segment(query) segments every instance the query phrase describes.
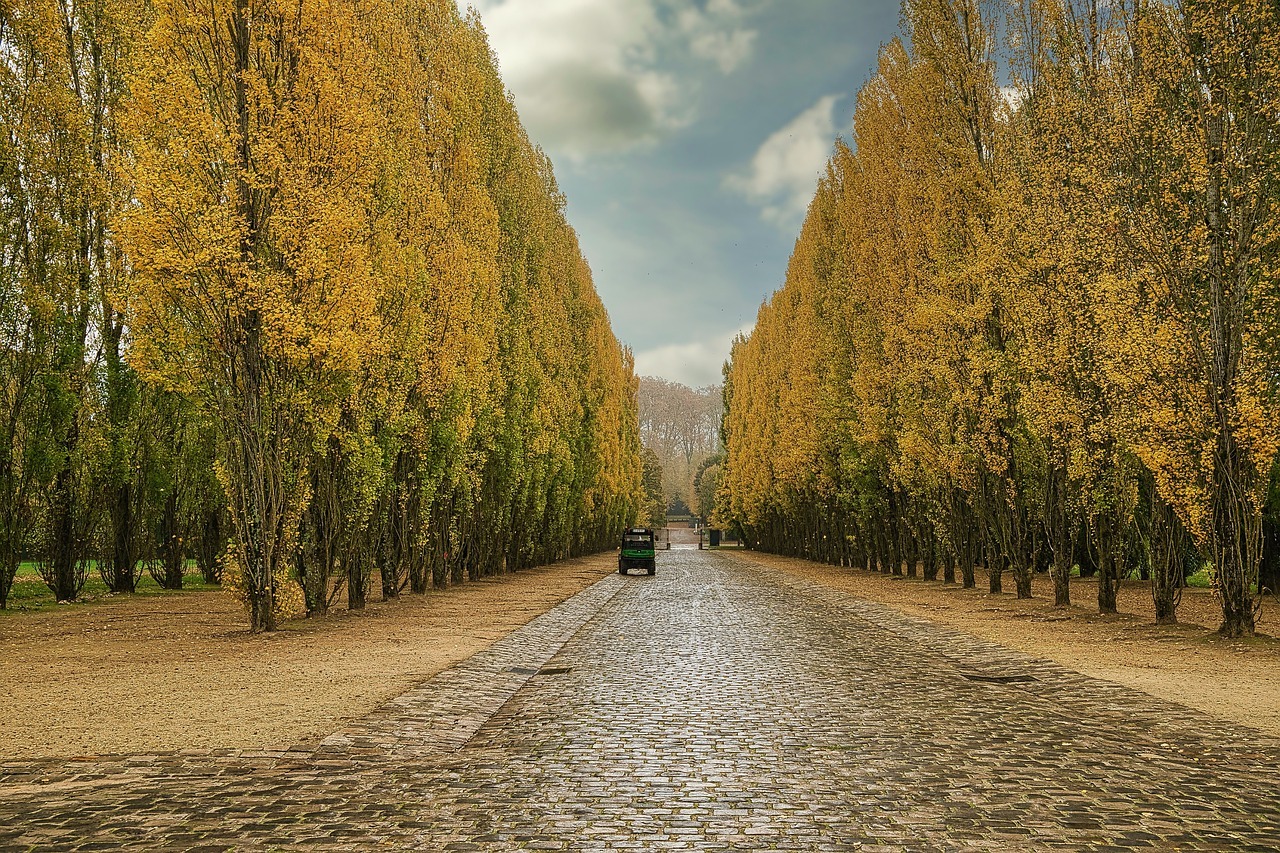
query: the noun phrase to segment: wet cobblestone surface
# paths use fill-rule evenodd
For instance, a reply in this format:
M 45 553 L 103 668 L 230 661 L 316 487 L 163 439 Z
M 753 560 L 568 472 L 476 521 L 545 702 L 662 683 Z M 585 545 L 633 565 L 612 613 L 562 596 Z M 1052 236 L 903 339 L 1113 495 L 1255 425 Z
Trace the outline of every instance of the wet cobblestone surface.
M 1280 743 L 1247 729 L 1207 721 L 1197 713 L 745 561 L 713 552 L 676 551 L 660 554 L 658 575 L 608 578 L 474 657 L 310 748 L 273 752 L 183 753 L 0 763 L 0 850 L 726 850 L 859 851 L 924 850 L 1280 850 Z

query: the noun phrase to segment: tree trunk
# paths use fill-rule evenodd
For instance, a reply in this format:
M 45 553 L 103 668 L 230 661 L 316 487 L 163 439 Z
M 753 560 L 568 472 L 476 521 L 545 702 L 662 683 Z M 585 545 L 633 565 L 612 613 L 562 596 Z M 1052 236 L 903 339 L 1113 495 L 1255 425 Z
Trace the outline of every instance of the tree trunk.
M 110 523 L 111 532 L 110 555 L 101 573 L 108 589 L 115 593 L 135 593 L 137 575 L 135 571 L 138 557 L 135 547 L 135 519 L 132 483 L 127 479 L 109 487 Z
M 400 579 L 395 569 L 395 563 L 388 556 L 384 548 L 379 547 L 376 552 L 381 585 L 382 597 L 384 601 L 399 599 Z
M 23 489 L 11 463 L 11 458 L 0 457 L 0 489 L 5 490 L 0 495 L 0 609 L 5 609 L 22 556 L 22 547 L 25 537 L 27 513 L 23 509 Z M 16 421 L 18 412 L 14 412 L 10 417 Z
M 134 593 L 138 576 L 140 515 L 134 490 L 141 490 L 145 474 L 140 468 L 135 441 L 145 441 L 144 435 L 130 435 L 130 421 L 139 414 L 133 404 L 133 384 L 121 357 L 120 348 L 124 321 L 116 322 L 117 316 L 109 296 L 104 292 L 101 297 L 101 321 L 105 367 L 106 419 L 104 435 L 107 446 L 108 465 L 105 490 L 110 532 L 109 554 L 100 566 L 100 573 L 109 590 L 118 593 Z
M 225 544 L 222 532 L 223 521 L 221 510 L 208 510 L 203 513 L 200 534 L 199 548 L 196 557 L 205 584 L 211 585 L 221 583 L 221 561 Z
M 1112 614 L 1117 613 L 1120 556 L 1118 552 L 1119 544 L 1115 529 L 1108 515 L 1104 512 L 1097 519 L 1098 537 L 1098 549 L 1097 596 L 1099 613 Z
M 174 488 L 166 497 L 161 520 L 159 549 L 162 565 L 161 575 L 157 580 L 164 589 L 177 590 L 183 587 L 186 557 L 182 532 L 178 492 Z
M 955 488 L 950 491 L 950 502 L 949 523 L 951 527 L 952 550 L 955 562 L 958 563 L 963 589 L 972 589 L 977 585 L 974 570 L 976 559 L 976 539 L 973 533 L 972 512 L 967 498 L 961 489 Z
M 1059 608 L 1070 606 L 1070 578 L 1072 566 L 1069 550 L 1054 549 L 1053 562 L 1051 569 L 1051 576 L 1054 588 L 1054 606 Z
M 348 609 L 352 611 L 362 610 L 366 607 L 367 599 L 367 576 L 364 570 L 363 558 L 359 554 L 351 553 L 346 562 L 346 580 L 348 603 Z
M 1207 168 L 1204 213 L 1207 242 L 1203 272 L 1208 295 L 1209 390 L 1215 429 L 1212 475 L 1209 482 L 1213 571 L 1224 617 L 1218 632 L 1227 637 L 1253 636 L 1255 630 L 1254 593 L 1260 550 L 1260 513 L 1254 496 L 1255 474 L 1247 448 L 1237 440 L 1240 404 L 1237 385 L 1243 351 L 1248 297 L 1258 274 L 1248 243 L 1258 222 L 1252 209 L 1265 210 L 1257 200 L 1268 197 L 1270 178 L 1264 171 L 1274 159 L 1273 106 L 1262 99 L 1258 105 L 1240 89 L 1248 87 L 1247 70 L 1233 67 L 1240 51 L 1256 51 L 1250 20 L 1241 20 L 1237 31 L 1195 32 L 1193 23 L 1192 55 L 1208 100 L 1203 113 L 1204 151 Z M 1233 175 L 1229 152 L 1252 155 L 1258 165 Z M 1239 45 L 1224 46 L 1223 39 L 1241 40 Z M 1256 188 L 1247 188 L 1255 177 Z
M 908 535 L 905 539 L 904 550 L 906 577 L 913 579 L 918 578 L 920 554 L 920 541 Z
M 283 421 L 274 392 L 263 336 L 260 309 L 253 307 L 231 317 L 227 331 L 231 338 L 231 378 L 224 402 L 231 432 L 227 457 L 231 470 L 229 499 L 242 566 L 252 632 L 274 631 L 277 569 L 293 556 L 282 553 L 283 517 L 286 498 Z M 239 256 L 246 275 L 258 275 L 263 265 L 259 258 L 268 212 L 266 189 L 252 182 L 260 167 L 254 155 L 253 109 L 249 89 L 254 76 L 251 28 L 254 24 L 249 0 L 236 0 L 228 27 L 234 59 L 233 96 L 237 130 L 236 173 L 236 214 L 241 232 Z M 232 280 L 237 289 L 244 283 Z
M 227 455 L 231 471 L 229 496 L 243 576 L 244 591 L 249 607 L 250 627 L 253 632 L 273 631 L 276 627 L 275 606 L 278 561 L 293 557 L 279 553 L 284 494 L 283 469 L 284 465 L 280 417 L 268 410 L 264 359 L 258 313 L 251 310 L 240 322 L 243 338 L 235 354 L 240 381 L 239 387 L 229 394 L 234 432 Z
M 1184 582 L 1184 556 L 1190 544 L 1190 538 L 1173 509 L 1157 492 L 1152 494 L 1151 568 L 1152 594 L 1157 624 L 1173 624 L 1177 622 L 1176 610 L 1179 603 Z
M 431 516 L 430 549 L 429 547 L 431 581 L 434 588 L 443 589 L 447 587 L 449 582 L 449 575 L 447 563 L 448 556 L 448 512 L 444 506 L 438 502 L 432 507 Z
M 1014 566 L 1014 572 L 1016 591 L 1016 598 L 1021 599 L 1029 599 L 1033 597 L 1032 582 L 1032 564 L 1024 554 Z
M 1073 528 L 1071 523 L 1067 473 L 1062 467 L 1050 465 L 1046 485 L 1047 492 L 1045 506 L 1045 536 L 1052 558 L 1050 573 L 1054 590 L 1054 606 L 1060 608 L 1070 606 L 1070 575 L 1074 560 L 1073 543 Z
M 1261 550 L 1261 517 L 1252 494 L 1252 474 L 1243 450 L 1237 446 L 1230 425 L 1224 424 L 1219 429 L 1211 491 L 1213 570 L 1222 610 L 1221 635 L 1231 638 L 1251 636 L 1255 633 L 1255 590 Z
M 1280 509 L 1270 503 L 1262 519 L 1262 544 L 1259 573 L 1259 595 L 1272 594 L 1280 594 L 1280 517 Z
M 68 456 L 63 468 L 56 474 L 52 500 L 51 576 L 44 578 L 58 601 L 71 601 L 77 598 L 83 586 L 83 577 L 80 568 L 80 546 L 75 515 L 79 509 L 76 500 L 70 451 L 75 445 L 74 437 L 68 439 Z M 73 425 L 71 430 L 72 436 L 78 436 L 78 427 Z
M 966 542 L 965 547 L 961 554 L 961 562 L 960 566 L 962 583 L 962 588 L 967 589 L 971 589 L 976 588 L 976 556 L 973 545 L 972 538 Z
M 250 592 L 249 600 L 250 630 L 255 633 L 267 632 L 275 630 L 276 624 L 274 594 L 274 586 Z
M 0 609 L 7 609 L 7 600 L 10 594 L 18 566 L 16 555 L 12 556 L 8 553 L 0 554 Z
M 422 595 L 426 593 L 429 587 L 429 578 L 426 561 L 419 553 L 419 549 L 415 547 L 409 559 L 409 586 L 412 593 L 418 595 Z
M 926 541 L 922 543 L 923 569 L 923 579 L 927 581 L 936 581 L 938 577 L 939 566 L 938 563 L 938 550 L 936 541 L 931 535 Z

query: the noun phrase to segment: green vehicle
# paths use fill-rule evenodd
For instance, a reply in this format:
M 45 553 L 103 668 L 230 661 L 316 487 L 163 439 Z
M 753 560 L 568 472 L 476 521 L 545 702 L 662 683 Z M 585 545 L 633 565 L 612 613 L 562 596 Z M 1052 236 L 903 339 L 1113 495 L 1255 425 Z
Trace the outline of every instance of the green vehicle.
M 649 528 L 630 528 L 624 531 L 619 558 L 619 574 L 626 574 L 630 568 L 644 568 L 650 576 L 656 574 L 656 566 L 654 540 L 654 531 Z

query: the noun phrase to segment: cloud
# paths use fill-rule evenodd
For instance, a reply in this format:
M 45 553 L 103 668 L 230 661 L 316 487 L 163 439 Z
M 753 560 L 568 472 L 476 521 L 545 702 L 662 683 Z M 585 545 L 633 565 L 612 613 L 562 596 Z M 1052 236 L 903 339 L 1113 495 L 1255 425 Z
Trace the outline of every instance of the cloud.
M 835 106 L 842 98 L 838 95 L 827 95 L 768 137 L 757 150 L 748 169 L 728 176 L 724 185 L 760 206 L 762 218 L 790 231 L 797 229 L 813 196 L 818 178 L 830 156 L 837 132 L 834 117 Z
M 625 147 L 653 139 L 663 128 L 677 123 L 675 116 L 665 113 L 663 102 L 669 82 L 661 79 L 641 80 L 622 71 L 591 66 L 585 63 L 566 63 L 549 66 L 529 75 L 521 84 L 528 94 L 520 100 L 521 115 L 536 139 L 545 147 L 579 156 L 593 150 Z
M 740 24 L 750 13 L 733 0 L 710 0 L 704 11 L 692 6 L 681 10 L 677 17 L 679 28 L 687 38 L 692 55 L 715 63 L 723 74 L 730 74 L 743 65 L 753 56 L 758 34 L 756 30 L 743 28 Z
M 689 56 L 714 64 L 726 75 L 741 66 L 753 53 L 757 33 L 739 25 L 751 13 L 732 0 L 712 0 L 703 11 L 686 0 L 477 0 L 476 5 L 502 69 L 504 81 L 515 97 L 523 121 L 533 138 L 545 147 L 579 160 L 593 154 L 652 143 L 690 122 L 696 114 L 699 69 L 686 61 Z
M 1001 86 L 999 89 L 1000 96 L 1009 111 L 1014 112 L 1021 108 L 1024 98 L 1024 92 L 1021 88 L 1012 86 Z
M 682 122 L 673 78 L 653 66 L 653 44 L 662 27 L 649 1 L 599 3 L 594 0 L 488 0 L 477 5 L 508 87 L 514 93 L 522 118 L 533 138 L 548 148 L 577 158 L 597 150 L 607 150 L 651 141 Z
M 688 343 L 670 344 L 636 353 L 636 374 L 646 376 L 654 376 L 685 384 L 694 388 L 720 384 L 723 380 L 721 368 L 729 356 L 733 340 L 740 334 L 749 334 L 752 328 L 748 326 L 725 335 Z
M 753 30 L 739 30 L 729 32 L 721 31 L 706 32 L 694 37 L 691 43 L 691 48 L 695 56 L 714 61 L 725 75 L 731 73 L 744 63 L 751 56 L 758 33 Z

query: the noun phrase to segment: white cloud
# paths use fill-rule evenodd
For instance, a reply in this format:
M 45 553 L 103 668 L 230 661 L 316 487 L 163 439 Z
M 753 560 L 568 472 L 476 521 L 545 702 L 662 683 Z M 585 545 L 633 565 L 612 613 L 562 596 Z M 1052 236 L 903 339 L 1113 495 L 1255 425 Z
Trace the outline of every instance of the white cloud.
M 690 45 L 695 56 L 714 61 L 725 75 L 731 73 L 745 62 L 752 54 L 755 41 L 758 35 L 757 31 L 737 29 L 730 32 L 720 31 L 706 32 L 694 37 Z
M 1012 86 L 1000 86 L 999 93 L 1007 109 L 1015 113 L 1022 105 L 1025 93 L 1021 88 Z
M 696 388 L 722 383 L 723 379 L 721 368 L 729 356 L 733 340 L 740 334 L 749 334 L 752 327 L 745 327 L 729 334 L 689 343 L 670 344 L 635 353 L 637 375 L 660 377 Z
M 591 0 L 485 0 L 477 6 L 509 89 L 515 94 L 522 118 L 534 138 L 547 147 L 576 156 L 653 140 L 664 131 L 680 124 L 675 82 L 668 75 L 652 67 L 653 45 L 662 28 L 648 0 L 602 3 Z
M 813 196 L 818 179 L 831 153 L 837 132 L 834 116 L 835 108 L 842 96 L 827 95 L 768 137 L 756 152 L 748 170 L 727 176 L 725 186 L 760 206 L 762 218 L 790 231 L 796 230 Z
M 704 12 L 680 0 L 478 0 L 476 5 L 498 59 L 505 83 L 515 96 L 523 120 L 533 138 L 548 148 L 579 159 L 591 154 L 650 143 L 692 121 L 697 95 L 697 70 L 677 61 L 687 55 L 712 63 L 728 74 L 750 59 L 757 34 L 739 25 L 747 13 L 733 0 L 711 0 Z
M 749 14 L 733 0 L 711 0 L 704 11 L 692 6 L 681 10 L 677 18 L 680 30 L 688 37 L 690 51 L 696 57 L 714 62 L 725 75 L 730 74 L 753 56 L 758 31 L 741 27 L 740 22 Z

